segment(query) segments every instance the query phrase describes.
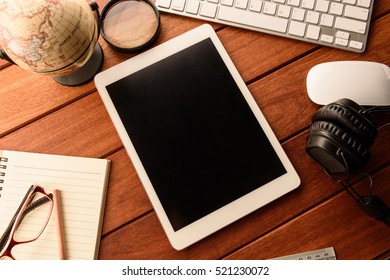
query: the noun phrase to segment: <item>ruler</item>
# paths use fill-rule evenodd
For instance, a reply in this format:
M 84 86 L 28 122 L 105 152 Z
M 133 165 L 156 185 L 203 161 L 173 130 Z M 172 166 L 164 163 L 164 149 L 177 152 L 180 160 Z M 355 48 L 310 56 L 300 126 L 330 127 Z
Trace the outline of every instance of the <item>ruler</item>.
M 336 255 L 333 247 L 328 247 L 330 248 L 327 248 L 311 251 L 296 254 L 284 256 L 283 257 L 273 258 L 273 260 L 336 260 Z

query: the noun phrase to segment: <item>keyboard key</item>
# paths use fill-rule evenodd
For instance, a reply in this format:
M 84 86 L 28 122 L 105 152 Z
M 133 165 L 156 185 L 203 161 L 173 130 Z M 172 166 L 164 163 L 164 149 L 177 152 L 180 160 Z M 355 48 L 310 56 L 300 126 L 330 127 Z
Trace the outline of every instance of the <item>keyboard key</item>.
M 319 19 L 319 15 L 321 15 L 317 12 L 308 11 L 307 13 L 306 20 L 308 22 L 314 24 L 318 24 Z
M 184 11 L 185 0 L 173 0 L 172 3 L 172 9 L 175 10 L 180 11 Z
M 333 43 L 334 37 L 330 35 L 322 34 L 321 37 L 321 41 L 328 43 Z
M 200 15 L 203 16 L 211 18 L 215 18 L 217 9 L 217 5 L 205 2 L 205 3 L 202 4 L 200 12 Z
M 361 42 L 351 40 L 349 46 L 352 48 L 361 50 L 363 47 L 363 43 Z
M 297 8 L 293 8 L 292 17 L 292 19 L 299 21 L 303 21 L 305 16 L 305 10 L 303 9 Z
M 321 18 L 320 25 L 330 27 L 334 26 L 333 25 L 334 17 L 333 15 L 323 14 L 322 14 Z
M 290 16 L 291 7 L 289 6 L 283 5 L 279 5 L 277 15 L 280 17 L 287 18 L 291 17 Z
M 275 3 L 269 2 L 265 2 L 264 5 L 263 12 L 264 14 L 275 15 L 276 11 L 276 9 L 277 5 Z
M 337 45 L 344 46 L 344 47 L 348 45 L 348 40 L 343 39 L 339 38 L 336 38 L 335 40 L 335 44 Z
M 336 37 L 343 39 L 344 39 L 348 40 L 350 36 L 351 35 L 347 32 L 341 31 L 337 31 L 336 33 Z
M 248 0 L 236 0 L 235 7 L 239 8 L 240 9 L 246 9 L 248 4 Z
M 262 1 L 260 0 L 252 0 L 250 1 L 249 10 L 257 12 L 260 12 L 262 5 Z
M 329 5 L 329 1 L 323 0 L 319 0 L 317 1 L 316 10 L 320 12 L 324 12 L 324 13 L 328 11 Z
M 302 8 L 303 8 L 312 10 L 314 7 L 314 5 L 315 1 L 313 0 L 302 0 L 302 6 L 301 4 Z
M 289 5 L 298 7 L 300 3 L 300 0 L 287 0 L 287 4 Z
M 344 7 L 342 4 L 338 3 L 332 3 L 330 7 L 330 14 L 337 15 L 341 16 L 343 11 L 343 7 Z
M 221 6 L 218 15 L 218 19 L 235 23 L 242 23 L 246 25 L 259 28 L 263 28 L 267 30 L 274 31 L 282 33 L 285 33 L 287 29 L 288 20 L 281 18 L 276 17 L 263 14 L 255 13 L 249 11 L 241 10 L 223 6 Z
M 197 0 L 188 0 L 188 4 L 187 5 L 186 10 L 188 13 L 195 14 L 195 15 L 198 14 L 199 10 L 199 1 Z
M 315 25 L 308 25 L 307 30 L 306 37 L 310 39 L 317 40 L 319 39 L 320 29 L 320 27 Z
M 159 0 L 158 5 L 159 7 L 168 8 L 166 9 L 170 8 L 171 2 L 171 0 Z
M 356 19 L 363 20 L 367 20 L 368 18 L 368 9 L 358 7 L 347 5 L 346 5 L 344 13 L 344 16 Z
M 358 0 L 357 5 L 362 7 L 369 8 L 371 3 L 371 0 Z
M 305 23 L 295 21 L 291 21 L 290 24 L 289 30 L 288 32 L 289 34 L 301 37 L 303 37 L 305 33 L 306 25 Z
M 335 23 L 335 28 L 353 32 L 363 34 L 366 32 L 366 28 L 367 26 L 366 22 L 359 21 L 345 18 L 339 17 L 337 17 Z
M 232 0 L 221 0 L 221 4 L 223 5 L 232 6 L 234 1 Z

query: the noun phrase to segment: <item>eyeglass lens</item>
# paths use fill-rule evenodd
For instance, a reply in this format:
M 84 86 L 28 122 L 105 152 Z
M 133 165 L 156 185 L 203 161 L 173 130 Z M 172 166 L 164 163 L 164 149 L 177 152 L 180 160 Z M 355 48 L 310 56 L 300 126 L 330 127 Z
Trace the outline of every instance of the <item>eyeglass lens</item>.
M 45 227 L 50 216 L 51 210 L 51 203 L 45 203 L 33 211 L 28 212 L 20 221 L 18 226 L 14 234 L 15 241 L 20 242 L 32 241 L 39 237 L 40 233 L 42 232 Z M 32 202 L 36 201 L 45 197 L 47 197 L 41 193 L 36 193 Z

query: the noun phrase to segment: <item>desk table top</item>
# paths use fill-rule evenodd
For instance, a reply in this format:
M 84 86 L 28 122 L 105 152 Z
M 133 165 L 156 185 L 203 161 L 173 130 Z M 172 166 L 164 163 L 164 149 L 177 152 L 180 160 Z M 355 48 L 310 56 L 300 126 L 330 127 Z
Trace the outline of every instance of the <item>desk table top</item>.
M 111 159 L 112 163 L 99 255 L 99 259 L 266 259 L 329 247 L 334 247 L 338 259 L 382 259 L 390 256 L 390 228 L 364 214 L 345 191 L 325 174 L 320 166 L 313 161 L 304 151 L 312 114 L 321 107 L 311 102 L 307 94 L 305 82 L 307 73 L 314 65 L 328 61 L 357 60 L 373 61 L 390 65 L 390 0 L 376 0 L 373 15 L 367 49 L 363 54 L 358 54 L 218 24 L 212 25 L 298 173 L 302 181 L 299 188 L 182 251 L 177 251 L 171 247 L 139 179 L 111 121 L 93 82 L 77 87 L 66 87 L 57 83 L 49 77 L 32 74 L 4 61 L 0 61 L 0 149 L 102 158 Z M 390 147 L 389 143 L 390 131 L 388 127 L 381 130 L 371 151 L 373 157 L 364 169 L 373 177 L 374 187 L 373 192 L 390 205 Z M 161 33 L 155 46 L 204 23 L 198 20 L 161 13 Z M 100 38 L 105 57 L 103 70 L 134 56 L 115 52 Z M 368 183 L 357 178 L 355 186 L 364 192 Z M 108 0 L 98 0 L 101 9 Z

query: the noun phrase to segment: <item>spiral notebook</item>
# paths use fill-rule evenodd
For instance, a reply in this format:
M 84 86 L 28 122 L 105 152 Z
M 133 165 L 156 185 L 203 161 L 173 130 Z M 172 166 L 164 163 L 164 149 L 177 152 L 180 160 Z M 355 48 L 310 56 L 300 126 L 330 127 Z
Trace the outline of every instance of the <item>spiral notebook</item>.
M 103 159 L 64 156 L 10 151 L 0 151 L 0 237 L 5 230 L 20 204 L 28 188 L 34 184 L 40 185 L 48 191 L 59 188 L 61 195 L 61 203 L 65 242 L 66 259 L 96 259 L 98 255 L 102 225 L 110 167 L 110 161 Z M 16 259 L 58 259 L 58 249 L 55 222 L 55 217 L 53 214 L 48 225 L 38 240 L 32 243 L 15 246 L 12 252 Z

